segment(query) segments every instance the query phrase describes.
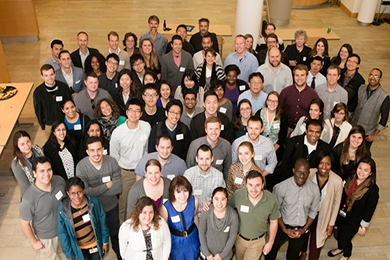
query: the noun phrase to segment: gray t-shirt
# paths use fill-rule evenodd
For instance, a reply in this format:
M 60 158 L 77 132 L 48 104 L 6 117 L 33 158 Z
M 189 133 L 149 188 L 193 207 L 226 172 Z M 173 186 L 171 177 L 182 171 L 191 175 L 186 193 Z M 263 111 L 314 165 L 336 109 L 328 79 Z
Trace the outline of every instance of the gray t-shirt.
M 110 94 L 109 93 L 109 92 L 104 89 L 100 88 L 98 88 L 96 95 L 94 99 L 91 99 L 87 91 L 87 89 L 85 89 L 81 91 L 75 96 L 74 101 L 76 106 L 76 110 L 81 113 L 88 116 L 91 119 L 95 118 L 94 117 L 94 108 L 98 102 L 100 100 L 105 98 L 112 99 Z
M 19 210 L 21 219 L 27 221 L 32 221 L 32 226 L 36 235 L 40 239 L 50 239 L 57 236 L 57 222 L 58 208 L 63 197 L 66 196 L 65 187 L 65 182 L 63 178 L 54 174 L 51 181 L 51 192 L 42 191 L 36 187 L 35 183 L 30 186 L 25 193 L 22 199 Z

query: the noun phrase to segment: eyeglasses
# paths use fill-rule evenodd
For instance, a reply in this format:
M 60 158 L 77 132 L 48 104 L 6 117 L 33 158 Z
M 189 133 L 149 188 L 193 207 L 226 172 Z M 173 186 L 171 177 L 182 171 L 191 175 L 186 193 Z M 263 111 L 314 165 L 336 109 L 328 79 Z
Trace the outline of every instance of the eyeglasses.
M 108 62 L 109 65 L 118 66 L 119 64 L 120 63 L 109 61 Z
M 74 193 L 76 192 L 69 193 L 69 196 L 73 197 L 77 195 L 78 196 L 85 194 L 84 193 L 84 191 L 77 191 L 79 192 Z
M 371 78 L 372 77 L 379 78 L 381 76 L 377 75 L 370 74 L 369 77 Z
M 175 115 L 179 116 L 182 114 L 180 112 L 170 111 L 167 112 L 171 114 L 171 115 Z
M 144 94 L 144 96 L 148 98 L 153 97 L 154 98 L 158 96 L 157 94 Z
M 140 61 L 142 62 L 134 63 L 133 66 L 139 66 L 144 64 L 144 62 Z
M 93 109 L 95 108 L 95 103 L 94 99 L 91 99 L 92 110 Z
M 247 108 L 240 108 L 240 111 L 245 111 L 253 109 L 249 107 Z
M 127 110 L 129 113 L 133 113 L 138 114 L 142 111 L 138 110 L 129 109 Z
M 267 102 L 274 103 L 278 103 L 280 101 L 276 100 L 267 100 Z
M 347 62 L 355 64 L 358 64 L 358 62 L 350 60 L 347 60 Z

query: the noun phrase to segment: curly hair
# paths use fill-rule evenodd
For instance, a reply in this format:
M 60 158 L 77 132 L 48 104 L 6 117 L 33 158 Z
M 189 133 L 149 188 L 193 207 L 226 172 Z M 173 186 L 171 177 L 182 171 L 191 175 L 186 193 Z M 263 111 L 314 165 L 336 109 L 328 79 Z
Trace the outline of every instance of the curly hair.
M 160 226 L 159 222 L 161 218 L 155 205 L 152 199 L 146 196 L 143 196 L 138 200 L 133 209 L 128 219 L 132 220 L 131 221 L 130 226 L 135 232 L 138 232 L 138 228 L 140 224 L 139 217 L 143 210 L 146 206 L 152 206 L 153 208 L 154 215 L 152 220 L 151 221 L 155 230 L 158 230 Z
M 95 107 L 94 112 L 94 118 L 97 120 L 99 120 L 104 116 L 101 111 L 101 103 L 103 102 L 107 102 L 110 106 L 112 110 L 112 116 L 116 116 L 118 117 L 120 116 L 120 112 L 119 108 L 115 102 L 111 99 L 106 98 L 99 100 Z

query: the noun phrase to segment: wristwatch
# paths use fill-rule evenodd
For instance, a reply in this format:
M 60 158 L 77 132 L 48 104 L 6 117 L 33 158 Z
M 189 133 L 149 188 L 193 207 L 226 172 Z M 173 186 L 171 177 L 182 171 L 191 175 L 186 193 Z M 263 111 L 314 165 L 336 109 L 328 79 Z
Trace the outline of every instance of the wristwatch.
M 303 229 L 305 234 L 309 232 L 309 229 L 303 228 L 301 229 Z

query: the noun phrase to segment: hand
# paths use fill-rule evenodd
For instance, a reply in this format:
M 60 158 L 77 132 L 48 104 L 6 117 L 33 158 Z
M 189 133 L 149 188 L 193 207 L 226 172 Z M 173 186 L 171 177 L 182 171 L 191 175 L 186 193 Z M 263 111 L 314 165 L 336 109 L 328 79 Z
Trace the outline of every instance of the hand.
M 274 146 L 274 150 L 277 151 L 279 149 L 280 145 L 276 144 Z
M 213 260 L 214 259 L 212 255 L 209 256 L 205 259 L 209 260 Z
M 327 227 L 327 236 L 330 236 L 331 235 L 333 230 L 333 226 L 329 225 Z
M 266 243 L 263 249 L 264 256 L 265 255 L 267 255 L 271 250 L 273 246 L 273 243 L 267 242 L 269 243 Z
M 366 228 L 361 226 L 360 225 L 358 232 L 359 234 L 364 235 L 366 232 Z
M 291 229 L 287 228 L 285 233 L 289 236 L 288 237 L 292 238 L 296 238 L 296 232 L 295 234 L 296 230 Z
M 297 64 L 296 60 L 289 60 L 289 65 L 292 66 L 296 66 Z
M 376 135 L 374 134 L 372 135 L 370 135 L 366 137 L 366 140 L 369 142 L 373 142 L 376 137 Z
M 71 96 L 73 100 L 74 100 L 74 99 L 77 94 L 78 93 L 73 93 Z
M 218 255 L 220 254 L 216 254 L 213 259 L 214 260 L 222 260 L 222 258 Z
M 108 189 L 109 189 L 113 186 L 113 182 L 111 181 L 110 181 L 106 183 Z
M 204 203 L 202 209 L 202 211 L 208 211 L 209 209 L 210 204 L 211 206 L 211 201 L 207 201 L 205 202 Z
M 45 248 L 43 244 L 42 244 L 40 240 L 36 240 L 36 241 L 32 243 L 33 246 L 35 250 L 40 250 L 44 248 Z
M 105 254 L 107 254 L 109 250 L 109 244 L 103 244 L 102 248 L 102 252 Z

